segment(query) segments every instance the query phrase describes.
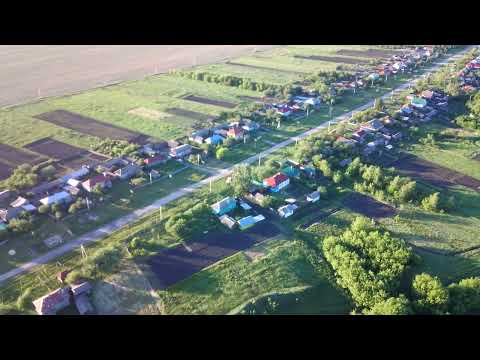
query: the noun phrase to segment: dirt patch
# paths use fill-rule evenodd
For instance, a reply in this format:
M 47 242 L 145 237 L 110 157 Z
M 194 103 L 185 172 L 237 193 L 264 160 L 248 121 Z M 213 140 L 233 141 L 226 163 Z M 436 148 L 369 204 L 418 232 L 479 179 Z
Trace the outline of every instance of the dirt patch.
M 341 49 L 336 52 L 336 54 L 347 56 L 352 56 L 356 57 L 356 56 L 368 58 L 387 58 L 391 57 L 395 55 L 402 55 L 402 51 L 386 50 L 369 49 L 367 50 L 353 50 Z
M 232 66 L 234 66 L 246 68 L 250 68 L 260 70 L 264 70 L 272 72 L 288 74 L 304 75 L 307 73 L 306 72 L 287 70 L 279 69 L 261 66 L 245 64 L 233 62 L 228 61 L 230 62 L 225 63 Z
M 85 155 L 78 157 L 66 160 L 61 161 L 61 165 L 71 169 L 77 169 L 85 165 L 88 165 L 93 167 L 104 161 L 109 159 L 108 157 L 88 152 Z
M 166 112 L 172 115 L 184 117 L 193 119 L 199 121 L 206 122 L 210 122 L 215 120 L 215 117 L 210 115 L 188 110 L 177 108 L 170 108 L 166 110 Z
M 182 98 L 182 99 L 199 103 L 210 105 L 233 109 L 237 106 L 237 104 L 226 101 L 221 100 L 211 99 L 194 95 L 190 95 Z
M 0 159 L 9 165 L 16 166 L 24 164 L 36 165 L 46 160 L 46 159 L 40 157 L 36 155 L 23 151 L 11 146 L 4 144 L 0 144 Z
M 418 180 L 426 182 L 438 187 L 442 187 L 445 188 L 457 185 L 461 185 L 480 192 L 480 181 L 476 179 L 458 172 L 438 165 L 419 158 L 415 156 L 411 155 L 390 164 L 403 174 Z
M 26 145 L 23 147 L 29 150 L 46 156 L 52 158 L 60 160 L 67 159 L 80 156 L 88 152 L 88 150 L 83 149 L 49 138 L 44 138 Z
M 151 287 L 147 279 L 132 261 L 124 261 L 121 266 L 120 270 L 116 273 L 95 284 L 93 291 L 92 299 L 98 314 L 108 315 L 149 314 L 159 314 L 161 307 L 160 301 L 151 294 Z
M 149 136 L 135 132 L 90 118 L 85 116 L 64 110 L 56 110 L 34 116 L 35 118 L 52 123 L 58 126 L 63 127 L 85 134 L 102 138 L 108 138 L 118 140 L 123 140 L 140 144 L 145 144 L 148 142 Z
M 377 219 L 396 216 L 394 215 L 398 214 L 396 209 L 386 204 L 380 202 L 368 196 L 358 193 L 353 193 L 348 196 L 344 198 L 342 202 L 344 206 L 355 212 L 359 213 L 367 217 Z
M 346 57 L 326 56 L 318 56 L 314 55 L 310 56 L 295 55 L 294 57 L 297 58 L 309 60 L 328 62 L 338 63 L 351 64 L 367 65 L 370 62 L 367 60 L 359 59 Z
M 171 115 L 166 113 L 155 110 L 142 107 L 140 107 L 131 110 L 127 112 L 128 114 L 137 116 L 148 119 L 155 120 L 159 120 L 167 118 L 171 116 Z
M 263 221 L 247 231 L 236 231 L 229 233 L 211 233 L 205 236 L 199 241 L 188 243 L 188 249 L 184 245 L 180 245 L 160 253 L 147 259 L 149 270 L 154 276 L 152 283 L 155 289 L 164 289 L 180 281 L 185 279 L 207 267 L 217 262 L 238 252 L 249 248 L 254 245 L 276 236 L 281 232 L 272 224 L 266 221 Z
M 14 168 L 6 164 L 0 162 L 0 181 L 9 178 L 10 176 L 13 172 Z

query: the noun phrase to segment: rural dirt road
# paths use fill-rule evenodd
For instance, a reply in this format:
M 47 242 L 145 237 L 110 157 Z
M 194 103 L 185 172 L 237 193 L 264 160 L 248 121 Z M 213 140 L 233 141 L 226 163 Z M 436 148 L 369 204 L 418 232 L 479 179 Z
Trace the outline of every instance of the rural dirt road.
M 251 53 L 255 50 L 261 51 L 276 47 L 272 45 L 89 45 L 1 45 L 0 50 L 0 71 L 1 75 L 0 90 L 0 107 L 33 101 L 40 97 L 61 96 L 121 81 L 139 79 L 155 73 L 163 73 L 175 68 L 181 68 L 221 61 L 225 59 Z
M 150 205 L 135 211 L 114 221 L 65 244 L 18 267 L 0 275 L 0 283 L 31 270 L 36 266 L 47 263 L 62 255 L 71 251 L 83 245 L 101 240 L 110 234 L 126 225 L 135 221 L 146 215 L 175 200 L 206 186 L 210 183 L 227 176 L 233 171 L 234 166 L 224 169 L 219 169 L 218 173 L 198 182 L 180 189 L 172 193 L 165 197 L 159 199 Z M 263 158 L 274 152 L 308 136 L 328 127 L 328 121 L 317 127 L 277 144 L 266 150 L 243 161 L 238 164 L 251 164 L 257 162 L 259 157 Z M 332 120 L 332 124 L 348 120 L 351 116 L 353 112 L 361 111 L 372 106 L 374 102 L 371 101 L 363 105 Z M 417 81 L 418 78 L 403 84 L 392 91 L 382 96 L 385 99 L 400 91 L 404 90 Z M 444 61 L 431 67 L 426 73 L 435 71 L 441 66 L 448 63 Z M 465 53 L 468 49 L 449 58 L 449 62 L 455 61 Z

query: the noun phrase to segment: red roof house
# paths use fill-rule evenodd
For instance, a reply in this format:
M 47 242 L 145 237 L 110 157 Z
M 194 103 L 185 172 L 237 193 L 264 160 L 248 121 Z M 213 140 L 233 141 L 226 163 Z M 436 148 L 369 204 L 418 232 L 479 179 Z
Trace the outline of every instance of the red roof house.
M 91 192 L 98 185 L 99 185 L 103 188 L 107 187 L 111 187 L 112 185 L 110 177 L 103 174 L 100 174 L 87 180 L 82 183 L 82 186 L 86 191 Z
M 231 127 L 228 131 L 226 136 L 231 137 L 235 139 L 239 139 L 243 138 L 244 134 L 244 130 L 241 127 L 237 126 L 233 126 L 235 127 Z
M 277 192 L 289 185 L 290 181 L 288 177 L 284 174 L 279 172 L 271 177 L 264 179 L 263 182 L 264 186 L 269 187 L 271 191 L 276 192 Z
M 167 160 L 167 158 L 165 156 L 161 155 L 158 155 L 144 159 L 144 164 L 148 166 L 154 166 L 158 164 L 162 164 L 166 162 Z
M 70 288 L 68 287 L 57 289 L 50 293 L 34 301 L 33 302 L 36 312 L 40 315 L 54 315 L 60 310 L 66 307 L 70 304 Z

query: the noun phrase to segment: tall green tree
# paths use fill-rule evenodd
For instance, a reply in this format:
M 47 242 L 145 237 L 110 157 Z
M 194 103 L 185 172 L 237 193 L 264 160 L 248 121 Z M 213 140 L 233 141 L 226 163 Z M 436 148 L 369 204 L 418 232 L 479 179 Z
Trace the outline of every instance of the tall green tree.
M 418 312 L 424 314 L 444 314 L 447 310 L 449 299 L 449 292 L 442 284 L 439 278 L 423 272 L 422 274 L 416 275 L 413 281 L 412 286 L 415 307 Z

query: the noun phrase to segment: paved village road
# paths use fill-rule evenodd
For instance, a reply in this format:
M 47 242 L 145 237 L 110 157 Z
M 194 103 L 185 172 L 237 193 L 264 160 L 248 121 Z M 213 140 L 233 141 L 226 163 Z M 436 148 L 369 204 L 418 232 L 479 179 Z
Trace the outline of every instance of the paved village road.
M 128 224 L 131 223 L 169 203 L 201 188 L 208 185 L 210 183 L 230 175 L 233 170 L 234 166 L 224 169 L 218 170 L 218 173 L 191 185 L 187 186 L 176 191 L 165 197 L 159 199 L 150 205 L 135 211 L 95 230 L 79 237 L 49 252 L 0 275 L 0 283 L 31 270 L 39 265 L 47 263 L 83 245 L 104 239 L 106 236 Z M 328 127 L 328 122 L 275 145 L 268 149 L 243 161 L 238 164 L 251 164 L 257 161 L 259 157 L 263 158 L 274 152 L 308 136 Z M 373 106 L 374 101 L 371 101 L 359 107 L 332 120 L 332 124 L 348 120 L 351 116 L 353 112 L 361 111 L 369 107 Z M 426 71 L 425 73 L 433 72 L 443 65 L 449 62 L 455 61 L 471 48 L 472 46 L 465 50 L 451 57 L 446 61 L 439 62 Z M 417 77 L 381 97 L 387 99 L 393 94 L 406 89 L 411 85 L 415 83 L 419 78 Z

